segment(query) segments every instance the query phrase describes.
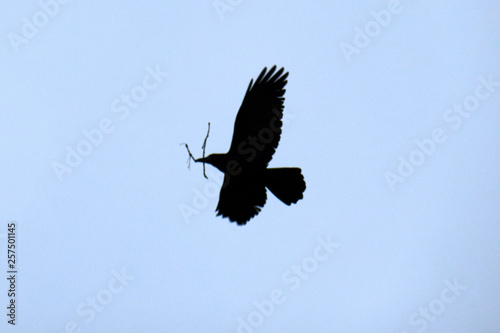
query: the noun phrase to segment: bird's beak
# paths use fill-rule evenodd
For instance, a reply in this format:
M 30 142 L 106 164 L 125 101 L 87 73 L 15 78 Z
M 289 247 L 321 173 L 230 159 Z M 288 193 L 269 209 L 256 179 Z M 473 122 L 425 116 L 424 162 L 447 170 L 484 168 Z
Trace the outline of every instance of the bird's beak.
M 207 162 L 206 158 L 198 158 L 200 159 L 196 159 L 195 162 L 201 162 L 206 163 Z

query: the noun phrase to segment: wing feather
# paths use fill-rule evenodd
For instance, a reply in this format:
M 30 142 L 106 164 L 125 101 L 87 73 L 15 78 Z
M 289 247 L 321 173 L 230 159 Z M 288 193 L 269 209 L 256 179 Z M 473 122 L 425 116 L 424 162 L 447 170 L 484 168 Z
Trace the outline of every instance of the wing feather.
M 235 222 L 240 225 L 244 225 L 252 218 L 257 215 L 265 204 L 267 199 L 266 190 L 263 177 L 256 178 L 244 176 L 238 176 L 232 177 L 226 174 L 224 180 L 224 184 L 221 189 L 220 193 L 219 202 L 216 209 L 217 212 L 217 216 L 228 217 L 230 221 Z
M 276 66 L 274 66 L 268 71 L 265 67 L 255 81 L 251 80 L 241 106 L 236 117 L 232 141 L 228 154 L 237 160 L 242 165 L 254 164 L 256 166 L 266 167 L 271 159 L 279 143 L 281 132 L 284 103 L 285 86 L 287 83 L 288 72 L 284 73 L 284 67 L 276 72 Z

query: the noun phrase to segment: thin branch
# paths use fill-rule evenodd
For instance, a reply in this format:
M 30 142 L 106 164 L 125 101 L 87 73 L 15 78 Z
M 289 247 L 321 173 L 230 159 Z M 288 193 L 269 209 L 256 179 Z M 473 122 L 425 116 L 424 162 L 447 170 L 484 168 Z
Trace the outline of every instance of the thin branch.
M 187 161 L 188 165 L 188 169 L 190 169 L 190 166 L 191 158 L 194 162 L 195 160 L 195 159 L 191 153 L 190 151 L 187 143 L 182 143 L 179 145 L 185 145 L 186 148 L 188 152 L 189 156 Z
M 187 143 L 182 143 L 179 145 L 183 145 L 185 146 L 187 150 L 189 155 L 187 163 L 188 163 L 188 169 L 190 169 L 190 163 L 192 159 L 195 163 L 196 161 L 196 160 L 190 151 L 190 150 Z M 208 129 L 207 134 L 204 140 L 203 147 L 202 145 L 203 153 L 203 158 L 205 158 L 205 152 L 207 140 L 209 136 L 210 128 L 210 121 L 208 124 Z M 203 173 L 205 178 L 208 179 L 205 172 L 205 162 L 203 162 Z
M 203 158 L 205 158 L 205 152 L 207 140 L 209 136 L 210 128 L 210 121 L 208 124 L 208 129 L 207 134 L 204 140 L 204 142 L 202 146 L 203 152 Z M 205 178 L 208 179 L 205 172 L 205 164 L 203 161 L 203 173 Z

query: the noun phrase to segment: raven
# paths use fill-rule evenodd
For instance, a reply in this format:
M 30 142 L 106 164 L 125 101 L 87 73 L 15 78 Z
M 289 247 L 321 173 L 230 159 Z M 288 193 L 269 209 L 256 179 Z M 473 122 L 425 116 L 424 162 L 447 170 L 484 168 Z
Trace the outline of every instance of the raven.
M 300 168 L 271 168 L 267 167 L 278 145 L 281 133 L 285 87 L 287 83 L 288 72 L 284 73 L 284 67 L 276 72 L 276 65 L 268 71 L 264 68 L 254 83 L 251 80 L 236 118 L 231 146 L 226 154 L 212 154 L 194 161 L 211 164 L 224 173 L 224 181 L 220 193 L 219 201 L 216 209 L 217 216 L 228 217 L 231 222 L 235 222 L 239 225 L 244 225 L 252 218 L 257 215 L 265 204 L 267 198 L 266 187 L 279 199 L 286 204 L 290 205 L 303 198 L 306 185 Z

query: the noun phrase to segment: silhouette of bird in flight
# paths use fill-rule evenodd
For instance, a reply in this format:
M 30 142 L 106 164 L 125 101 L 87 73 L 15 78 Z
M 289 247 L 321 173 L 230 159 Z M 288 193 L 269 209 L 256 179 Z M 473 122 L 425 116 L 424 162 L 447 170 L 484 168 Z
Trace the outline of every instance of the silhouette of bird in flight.
M 268 71 L 264 68 L 254 83 L 251 80 L 236 118 L 231 146 L 226 154 L 212 154 L 194 161 L 211 164 L 224 173 L 224 181 L 220 193 L 219 201 L 216 210 L 218 216 L 227 217 L 231 222 L 235 222 L 239 225 L 244 225 L 252 218 L 257 215 L 265 204 L 267 199 L 266 188 L 285 204 L 290 205 L 303 198 L 306 185 L 300 168 L 268 168 L 269 163 L 279 143 L 281 133 L 285 88 L 288 72 L 284 73 L 284 67 L 277 71 L 275 66 Z

